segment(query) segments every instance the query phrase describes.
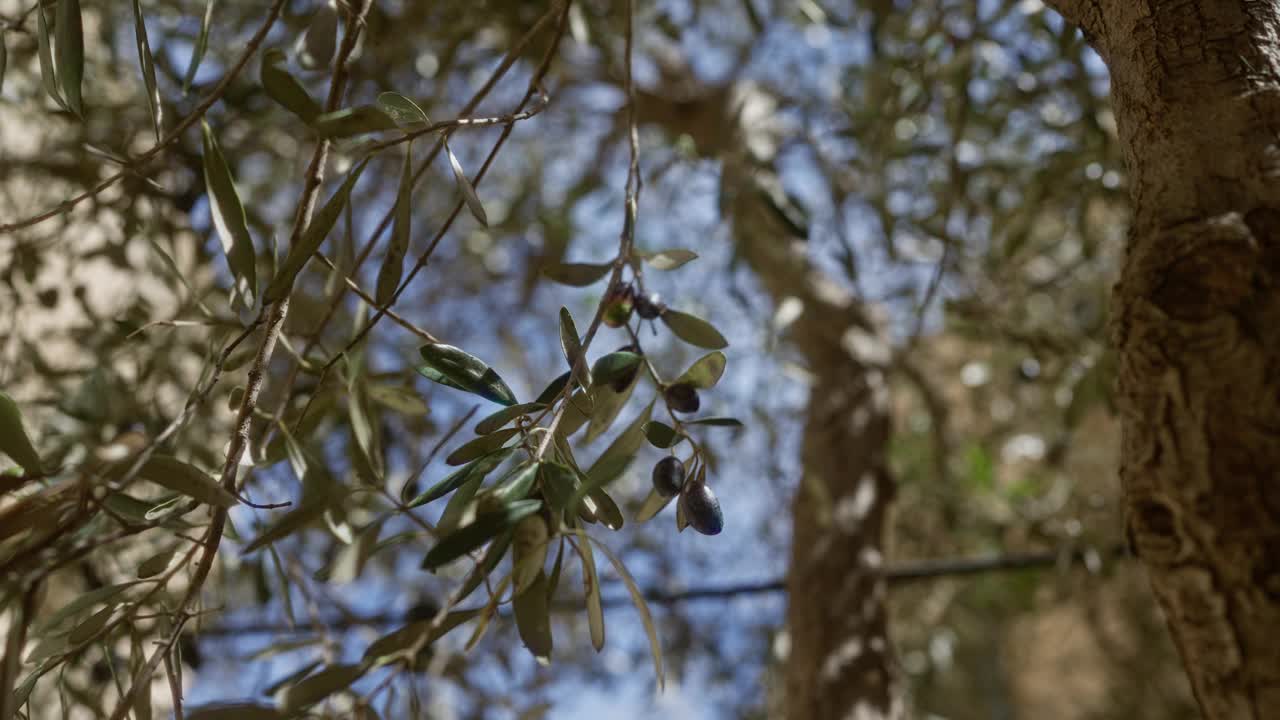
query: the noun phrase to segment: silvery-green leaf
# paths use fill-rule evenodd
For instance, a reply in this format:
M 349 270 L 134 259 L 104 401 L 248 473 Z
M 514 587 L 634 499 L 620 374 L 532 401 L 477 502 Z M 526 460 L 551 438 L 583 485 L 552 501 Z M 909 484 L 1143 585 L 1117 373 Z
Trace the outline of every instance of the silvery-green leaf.
M 477 358 L 456 347 L 439 343 L 430 343 L 420 348 L 420 353 L 427 365 L 417 367 L 418 372 L 432 381 L 478 395 L 497 403 L 510 406 L 516 403 L 514 394 L 502 379 L 492 368 Z
M 430 125 L 429 119 L 417 104 L 408 98 L 398 93 L 392 92 L 382 92 L 376 100 L 377 107 L 395 122 L 396 126 L 406 132 L 422 129 Z
M 456 156 L 446 144 L 445 149 L 458 187 L 463 196 L 464 201 L 470 212 L 483 227 L 488 227 L 487 215 L 471 181 L 467 176 Z
M 697 258 L 697 254 L 692 251 L 684 249 L 670 249 L 642 255 L 642 260 L 657 270 L 674 270 Z
M 21 411 L 9 395 L 0 390 L 0 452 L 10 457 L 29 474 L 37 474 L 41 472 L 41 460 L 25 430 Z
M 661 315 L 661 320 L 681 339 L 691 344 L 709 349 L 717 350 L 727 347 L 729 343 L 714 326 L 702 319 L 690 314 L 669 309 Z
M 65 99 L 70 110 L 78 116 L 83 116 L 82 89 L 84 66 L 84 43 L 81 11 L 79 0 L 59 0 L 57 4 L 57 18 L 55 32 L 55 45 L 57 61 L 57 76 Z
M 283 51 L 273 48 L 264 52 L 260 68 L 260 81 L 268 96 L 277 103 L 309 124 L 319 115 L 322 109 L 298 80 L 283 67 L 286 57 Z
M 577 287 L 583 287 L 591 285 L 603 278 L 613 269 L 613 264 L 563 263 L 545 267 L 541 270 L 544 275 L 555 282 L 566 285 Z
M 211 215 L 231 272 L 236 282 L 236 291 L 244 300 L 246 305 L 252 306 L 257 287 L 256 272 L 256 255 L 251 237 L 248 230 L 245 212 L 237 191 L 229 166 L 208 123 L 202 120 L 203 156 L 204 177 L 208 194 Z

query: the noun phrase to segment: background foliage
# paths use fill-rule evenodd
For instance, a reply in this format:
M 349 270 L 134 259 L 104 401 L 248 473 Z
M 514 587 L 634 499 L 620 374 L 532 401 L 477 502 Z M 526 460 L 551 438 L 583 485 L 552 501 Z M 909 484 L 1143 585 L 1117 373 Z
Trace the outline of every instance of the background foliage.
M 1103 323 L 1125 222 L 1121 168 L 1102 66 L 1077 33 L 1035 2 L 637 2 L 632 29 L 620 3 L 373 3 L 362 19 L 345 3 L 94 2 L 0 2 L 0 270 L 0 388 L 15 404 L 0 407 L 8 473 L 0 483 L 0 558 L 10 666 L 1 676 L 25 696 L 25 717 L 166 714 L 180 685 L 191 717 L 213 702 L 252 704 L 263 718 L 305 707 L 328 716 L 573 717 L 601 711 L 717 717 L 778 717 L 777 667 L 787 654 L 780 593 L 808 375 L 786 336 L 799 308 L 771 300 L 737 251 L 744 231 L 726 218 L 727 164 L 750 162 L 795 241 L 834 284 L 859 296 L 888 329 L 895 429 L 890 453 L 899 484 L 892 534 L 894 639 L 917 717 L 1192 717 L 1190 700 L 1137 568 L 1120 557 Z M 485 621 L 444 613 L 481 553 L 429 573 L 420 568 L 454 528 L 496 506 L 443 499 L 405 507 L 440 480 L 506 391 L 490 382 L 479 397 L 427 381 L 415 369 L 470 385 L 429 343 L 446 343 L 484 360 L 522 403 L 570 369 L 562 338 L 593 338 L 582 365 L 604 389 L 604 355 L 638 343 L 645 356 L 629 403 L 600 388 L 572 441 L 541 446 L 546 434 L 511 434 L 520 449 L 490 483 L 530 455 L 604 482 L 626 522 L 569 529 L 537 574 L 503 561 L 459 608 L 497 613 L 473 649 L 464 649 Z M 725 515 L 722 535 L 677 534 L 673 509 L 643 524 L 651 467 L 665 453 L 640 439 L 647 414 L 678 428 L 648 372 L 671 381 L 721 343 L 728 370 L 700 394 L 700 416 L 740 417 L 744 428 L 689 427 Z M 288 293 L 287 269 L 298 270 L 278 350 L 267 365 L 236 500 L 216 486 L 264 327 L 261 306 Z M 672 308 L 709 320 L 719 331 L 633 317 L 630 331 L 598 323 L 615 290 L 633 279 Z M 228 529 L 190 623 L 173 633 L 197 569 L 201 538 L 217 504 L 231 506 Z M 297 206 L 314 184 L 308 162 L 322 137 L 333 141 L 309 232 L 295 235 Z M 977 556 L 1034 568 L 970 576 L 955 559 Z M 502 581 L 510 571 L 545 601 L 512 609 Z M 409 624 L 411 644 L 396 658 L 371 643 Z M 660 643 L 667 687 L 655 700 L 649 629 Z M 346 82 L 326 114 L 336 57 L 347 50 Z M 690 249 L 698 260 L 666 270 L 680 255 L 641 260 L 641 252 Z M 533 493 L 550 503 L 551 465 L 540 465 Z M 564 402 L 530 421 L 574 423 Z M 373 308 L 393 295 L 397 269 L 403 285 L 387 318 Z M 16 441 L 18 412 L 38 463 Z M 156 453 L 140 474 L 128 467 L 144 448 Z M 133 703 L 118 702 L 137 677 L 146 680 Z M 291 251 L 323 240 L 318 260 Z M 562 332 L 562 306 L 577 326 Z M 610 402 L 621 412 L 603 431 Z M 637 614 L 633 592 L 651 599 Z

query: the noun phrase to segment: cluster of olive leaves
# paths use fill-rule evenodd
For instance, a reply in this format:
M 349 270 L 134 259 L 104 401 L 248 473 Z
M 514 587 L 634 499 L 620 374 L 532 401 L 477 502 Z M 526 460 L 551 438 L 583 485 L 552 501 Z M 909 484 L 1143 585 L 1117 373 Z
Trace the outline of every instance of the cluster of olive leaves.
M 437 525 L 438 541 L 427 553 L 421 566 L 432 571 L 487 545 L 484 554 L 453 600 L 460 601 L 492 573 L 510 550 L 512 570 L 500 580 L 488 606 L 481 613 L 473 644 L 509 585 L 520 637 L 537 658 L 549 657 L 552 645 L 547 603 L 559 584 L 566 541 L 582 561 L 588 617 L 593 645 L 599 650 L 605 641 L 602 608 L 591 543 L 603 549 L 629 588 L 648 630 L 660 681 L 662 673 L 656 637 L 642 594 L 609 549 L 584 532 L 589 523 L 620 530 L 625 519 L 606 488 L 628 468 L 645 441 L 670 453 L 652 468 L 653 489 L 636 516 L 638 523 L 650 519 L 678 496 L 676 524 L 711 536 L 722 531 L 723 518 L 718 500 L 708 484 L 703 449 L 689 431 L 696 426 L 741 426 L 738 420 L 722 417 L 687 418 L 700 409 L 699 391 L 713 388 L 725 370 L 727 341 L 712 325 L 695 316 L 667 308 L 658 296 L 643 293 L 641 266 L 671 271 L 697 257 L 691 250 L 668 250 L 652 253 L 633 252 L 619 261 L 634 277 L 626 283 L 617 274 L 598 311 L 603 325 L 626 331 L 632 342 L 587 364 L 582 338 L 568 309 L 560 308 L 559 325 L 561 346 L 569 369 L 553 380 L 532 402 L 519 402 L 502 378 L 482 360 L 454 346 L 435 343 L 422 346 L 419 373 L 433 381 L 506 406 L 476 423 L 476 437 L 450 452 L 445 462 L 463 467 L 425 490 L 407 485 L 403 499 L 406 507 L 418 507 L 451 495 Z M 675 379 L 666 382 L 642 350 L 638 330 L 645 322 L 660 321 L 685 342 L 712 350 Z M 659 391 L 590 467 L 581 467 L 569 441 L 585 425 L 587 442 L 608 431 L 646 375 Z M 544 271 L 552 280 L 584 287 L 599 281 L 616 268 L 614 263 L 557 265 Z M 671 424 L 651 417 L 659 398 L 664 401 Z M 485 480 L 512 458 L 518 458 L 490 485 Z M 560 545 L 549 573 L 545 570 L 553 542 Z

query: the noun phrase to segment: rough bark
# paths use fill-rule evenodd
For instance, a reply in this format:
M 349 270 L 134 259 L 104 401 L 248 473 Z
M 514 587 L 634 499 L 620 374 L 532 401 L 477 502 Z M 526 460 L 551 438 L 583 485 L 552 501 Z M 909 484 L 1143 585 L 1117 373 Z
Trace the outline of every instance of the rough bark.
M 1122 278 L 1114 293 L 1113 341 L 1120 358 L 1118 388 L 1123 424 L 1121 471 L 1130 543 L 1143 560 L 1205 717 L 1260 720 L 1280 715 L 1280 182 L 1280 6 L 1272 2 L 1133 2 L 1129 0 L 1059 2 L 1061 12 L 1081 25 L 1111 70 L 1113 105 L 1130 175 L 1134 216 Z

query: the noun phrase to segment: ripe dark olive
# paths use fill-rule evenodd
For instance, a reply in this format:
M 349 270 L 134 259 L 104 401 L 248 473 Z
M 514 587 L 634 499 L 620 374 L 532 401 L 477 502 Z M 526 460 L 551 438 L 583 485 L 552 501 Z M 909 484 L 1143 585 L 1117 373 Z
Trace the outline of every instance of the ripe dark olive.
M 640 295 L 635 298 L 635 311 L 642 319 L 651 320 L 658 318 L 665 310 L 665 305 L 662 301 L 660 295 L 655 293 L 647 296 Z
M 628 286 L 614 291 L 606 296 L 604 313 L 602 319 L 605 325 L 615 328 L 621 327 L 627 324 L 633 309 L 633 296 L 631 288 Z
M 700 400 L 694 387 L 690 384 L 680 383 L 667 388 L 665 392 L 665 399 L 671 409 L 676 412 L 685 413 L 694 413 L 700 408 Z
M 706 483 L 698 483 L 686 489 L 681 501 L 684 505 L 685 516 L 691 528 L 705 535 L 717 535 L 723 530 L 723 516 L 718 499 Z
M 664 498 L 671 497 L 679 493 L 684 485 L 686 477 L 686 471 L 683 463 L 677 458 L 673 456 L 668 456 L 659 461 L 653 468 L 652 481 L 655 491 Z

